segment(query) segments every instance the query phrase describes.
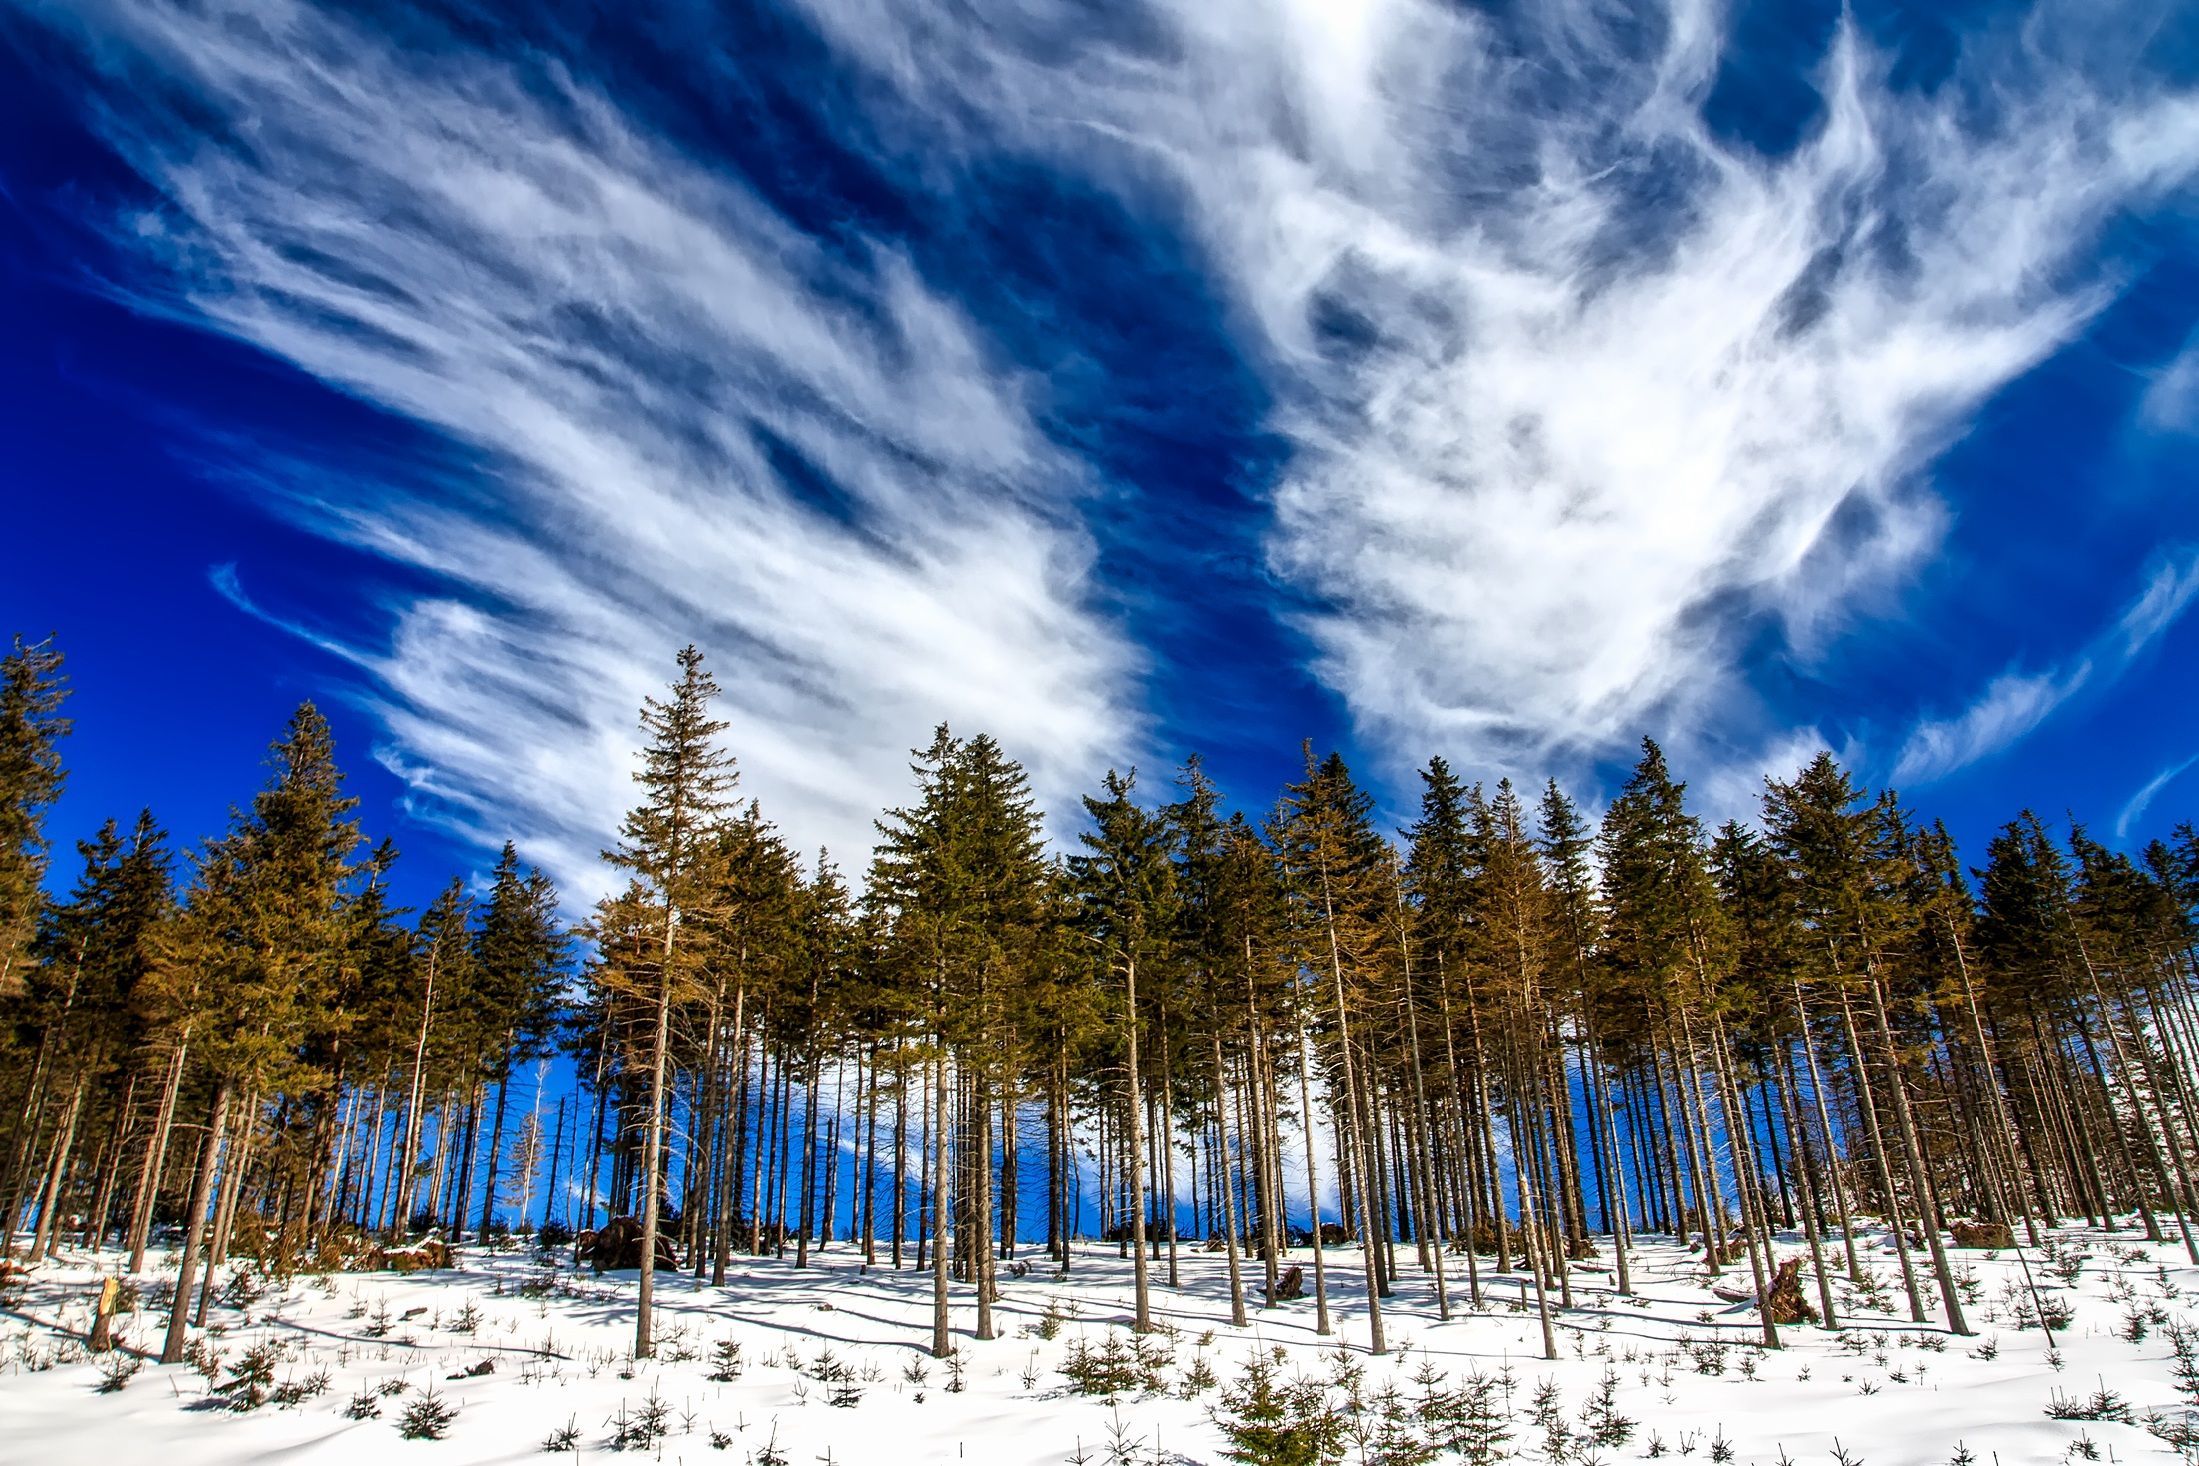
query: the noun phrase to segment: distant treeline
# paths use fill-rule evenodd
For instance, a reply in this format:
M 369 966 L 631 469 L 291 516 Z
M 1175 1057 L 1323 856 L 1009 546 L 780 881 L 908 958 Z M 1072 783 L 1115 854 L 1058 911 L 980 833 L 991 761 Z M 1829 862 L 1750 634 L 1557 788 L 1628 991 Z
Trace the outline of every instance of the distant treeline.
M 1605 1248 L 1625 1292 L 1633 1233 L 1678 1233 L 1747 1276 L 1774 1344 L 1775 1232 L 1800 1229 L 1822 1320 L 1838 1325 L 1832 1273 L 1859 1275 L 1857 1217 L 1889 1222 L 1911 1315 L 1967 1331 L 1949 1240 L 2014 1243 L 2065 1217 L 2177 1230 L 2193 1257 L 2198 836 L 2187 823 L 2137 860 L 2019 814 L 1966 872 L 1945 829 L 1856 784 L 1828 753 L 1765 788 L 1760 827 L 1702 828 L 1653 742 L 1594 830 L 1554 781 L 1532 798 L 1427 764 L 1417 821 L 1392 840 L 1340 756 L 1314 756 L 1261 822 L 1230 813 L 1195 759 L 1156 802 L 1125 772 L 1102 780 L 1077 854 L 1050 855 L 1023 771 L 991 738 L 938 731 L 914 759 L 910 804 L 884 813 L 860 899 L 823 856 L 806 862 L 737 787 L 701 654 L 685 650 L 667 695 L 644 704 L 637 800 L 607 857 L 626 884 L 568 932 L 553 885 L 506 846 L 481 896 L 456 879 L 416 919 L 389 899 L 390 845 L 367 848 L 322 715 L 306 704 L 273 746 L 267 786 L 182 864 L 150 812 L 78 844 L 82 873 L 50 900 L 44 818 L 62 789 L 66 683 L 54 648 L 17 639 L 0 670 L 0 1202 L 37 1259 L 64 1243 L 125 1247 L 140 1271 L 157 1221 L 181 1221 L 185 1246 L 166 1351 L 177 1358 L 227 1255 L 313 1267 L 375 1238 L 640 1219 L 637 1353 L 649 1353 L 655 1273 L 665 1244 L 718 1284 L 736 1252 L 792 1255 L 840 1241 L 874 1264 L 932 1271 L 935 1352 L 950 1349 L 950 1303 L 962 1298 L 989 1339 L 1000 1263 L 1031 1235 L 1061 1269 L 1086 1208 L 1136 1261 L 1136 1326 L 1150 1328 L 1152 1273 L 1177 1287 L 1185 1239 L 1226 1254 L 1233 1318 L 1294 1288 L 1290 1249 L 1316 1230 L 1352 1241 L 1380 1351 L 1381 1301 L 1410 1267 L 1448 1313 L 1457 1297 L 1479 1306 L 1486 1272 L 1525 1270 L 1554 1356 L 1551 1309 L 1571 1304 L 1571 1262 Z M 515 1074 L 562 1052 L 577 1081 L 552 1109 L 508 1105 Z M 1329 1254 L 1311 1248 L 1313 1305 L 1327 1330 Z

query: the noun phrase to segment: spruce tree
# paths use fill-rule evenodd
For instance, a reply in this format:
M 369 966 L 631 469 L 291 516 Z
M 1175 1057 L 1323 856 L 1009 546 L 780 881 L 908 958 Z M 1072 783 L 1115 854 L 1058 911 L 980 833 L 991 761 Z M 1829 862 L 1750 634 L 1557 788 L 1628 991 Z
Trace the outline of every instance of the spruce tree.
M 234 1103 L 241 1094 L 248 1136 L 260 1098 L 313 1088 L 318 1077 L 298 1061 L 298 1044 L 336 974 L 343 948 L 341 903 L 359 837 L 325 720 L 309 702 L 300 707 L 270 755 L 270 781 L 248 810 L 235 814 L 230 831 L 206 845 L 164 965 L 189 975 L 198 1055 L 214 1079 L 214 1096 L 191 1196 L 177 1289 L 162 1357 L 168 1363 L 182 1358 L 211 1185 Z
M 1479 867 L 1478 847 L 1470 823 L 1470 794 L 1442 758 L 1433 758 L 1421 772 L 1422 790 L 1419 819 L 1405 832 L 1410 847 L 1403 878 L 1412 909 L 1413 939 L 1424 967 L 1432 967 L 1433 1018 L 1441 1050 L 1436 1110 L 1450 1118 L 1451 1143 L 1462 1170 L 1470 1302 L 1478 1309 L 1484 1303 L 1477 1251 L 1485 1229 L 1496 1240 L 1502 1268 L 1508 1241 L 1500 1205 L 1493 1216 L 1484 1215 L 1484 1154 L 1492 1156 L 1485 1068 L 1479 1056 L 1473 976 L 1475 923 L 1472 886 Z
M 7 655 L 0 658 L 0 997 L 5 997 L 22 982 L 21 968 L 37 927 L 49 847 L 44 831 L 45 816 L 60 796 L 65 776 L 58 745 L 72 725 L 60 712 L 69 692 L 60 654 L 50 639 L 28 644 L 17 634 Z
M 537 869 L 521 874 L 516 847 L 507 841 L 491 876 L 490 890 L 473 940 L 474 977 L 488 1019 L 481 1065 L 485 1081 L 495 1084 L 497 1094 L 487 1149 L 489 1170 L 484 1182 L 479 1229 L 487 1232 L 498 1195 L 497 1180 L 510 1078 L 516 1065 L 547 1057 L 565 973 L 567 940 L 558 916 L 558 899 L 553 883 Z
M 1611 1095 L 1611 1081 L 1598 1035 L 1595 951 L 1602 938 L 1602 915 L 1592 862 L 1593 838 L 1572 800 L 1553 779 L 1546 784 L 1539 810 L 1538 848 L 1548 880 L 1548 939 L 1553 949 L 1553 969 L 1573 1007 L 1582 1058 L 1583 1085 L 1591 1122 L 1589 1153 L 1595 1166 L 1601 1221 L 1612 1238 L 1619 1291 L 1623 1295 L 1632 1293 L 1627 1230 L 1627 1192 Z
M 1345 1131 L 1338 1161 L 1358 1208 L 1358 1236 L 1366 1285 L 1372 1353 L 1387 1353 L 1380 1303 L 1384 1280 L 1378 1250 L 1385 1239 L 1377 1236 L 1382 1197 L 1373 1156 L 1372 1099 L 1366 1060 L 1355 1049 L 1364 1038 L 1366 994 L 1390 950 L 1385 937 L 1394 894 L 1389 853 L 1372 825 L 1372 797 L 1356 785 L 1344 760 L 1335 752 L 1316 763 L 1309 743 L 1304 749 L 1304 778 L 1287 787 L 1270 834 L 1291 892 L 1301 960 L 1322 995 L 1335 1030 L 1329 1092 Z M 1356 1015 L 1362 1030 L 1357 1041 L 1352 1027 Z
M 1043 853 L 1041 825 L 1023 770 L 984 734 L 962 742 L 943 724 L 912 765 L 920 797 L 914 805 L 889 811 L 880 823 L 868 890 L 869 907 L 884 933 L 882 970 L 901 986 L 913 1011 L 928 1008 L 932 1071 L 933 1353 L 940 1358 L 951 1352 L 948 1324 L 949 1247 L 955 1244 L 954 1203 L 968 1199 L 971 1225 L 961 1237 L 976 1293 L 979 1338 L 990 1337 L 993 1294 L 991 1119 L 995 1087 L 1016 1068 L 1010 999 L 1044 958 L 1052 881 Z M 950 1129 L 950 1060 L 972 1120 L 967 1137 L 975 1162 L 953 1166 L 968 1195 L 950 1187 L 950 1158 L 966 1163 L 971 1155 L 954 1155 Z
M 1121 1030 L 1126 1044 L 1124 1113 L 1129 1137 L 1126 1154 L 1130 1172 L 1130 1233 L 1134 1270 L 1134 1330 L 1142 1334 L 1152 1329 L 1147 1253 L 1148 1180 L 1145 1169 L 1145 1105 L 1139 1039 L 1148 1017 L 1138 1002 L 1141 965 L 1148 973 L 1172 959 L 1179 920 L 1179 904 L 1172 855 L 1174 835 L 1165 816 L 1139 808 L 1130 798 L 1136 775 L 1110 771 L 1103 782 L 1104 798 L 1085 797 L 1084 804 L 1095 828 L 1079 837 L 1087 853 L 1071 859 L 1089 935 L 1105 955 L 1106 969 L 1122 981 Z M 1173 1197 L 1165 1215 L 1173 1226 Z
M 1767 781 L 1764 808 L 1769 839 L 1791 872 L 1797 916 L 1811 935 L 1821 980 L 1841 1020 L 1856 1085 L 1915 1320 L 1923 1321 L 1923 1306 L 1907 1251 L 1897 1169 L 1906 1174 L 1912 1202 L 1934 1262 L 1949 1328 L 1968 1333 L 1939 1230 L 1936 1205 L 1915 1119 L 1907 1062 L 1895 1034 L 1887 993 L 1914 925 L 1913 913 L 1901 895 L 1907 840 L 1906 824 L 1890 795 L 1871 801 L 1828 753 L 1821 753 L 1790 781 Z M 1878 1105 L 1881 1095 L 1889 1101 L 1891 1137 Z
M 635 1347 L 636 1357 L 651 1357 L 656 1240 L 659 1232 L 660 1159 L 664 1144 L 671 1010 L 693 958 L 679 946 L 681 921 L 695 917 L 709 890 L 716 825 L 723 819 L 736 777 L 732 758 L 715 744 L 727 724 L 713 717 L 710 707 L 721 691 L 703 665 L 702 654 L 690 644 L 675 658 L 681 672 L 667 699 L 646 698 L 639 721 L 646 740 L 636 780 L 644 795 L 623 821 L 621 843 L 604 856 L 614 867 L 632 872 L 660 930 L 653 945 L 654 972 L 644 977 L 654 1021 L 647 1051 L 650 1072 L 642 1176 L 641 1222 L 643 1233 Z
M 77 1144 L 88 1127 L 79 1122 L 119 1099 L 112 1087 L 135 1073 L 135 1057 L 145 1038 L 149 990 L 145 988 L 172 905 L 172 863 L 163 829 L 145 812 L 126 838 L 114 820 L 107 820 L 93 840 L 77 842 L 84 870 L 67 898 L 47 907 L 33 951 L 26 989 L 16 1006 L 23 1020 L 39 1034 L 29 1085 L 41 1105 L 61 1104 L 41 1166 L 29 1177 L 13 1166 L 16 1188 L 29 1180 L 39 1213 L 30 1256 L 49 1258 L 62 1239 L 57 1223 L 66 1206 Z M 104 1216 L 95 1216 L 88 1229 L 96 1239 L 104 1233 Z M 12 1225 L 21 1201 L 6 1213 Z

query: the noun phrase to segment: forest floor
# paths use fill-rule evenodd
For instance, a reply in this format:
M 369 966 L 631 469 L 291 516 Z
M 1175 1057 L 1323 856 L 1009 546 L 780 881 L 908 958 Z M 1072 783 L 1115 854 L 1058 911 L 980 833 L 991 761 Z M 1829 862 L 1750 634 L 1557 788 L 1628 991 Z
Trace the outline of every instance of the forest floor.
M 1415 1460 L 1410 1438 L 1439 1430 L 1489 1461 L 1835 1463 L 1883 1466 L 2179 1459 L 2169 1440 L 2199 1402 L 2199 1277 L 2178 1243 L 2145 1244 L 2135 1231 L 2062 1230 L 2041 1250 L 1953 1253 L 1975 1338 L 1912 1322 L 1887 1237 L 1874 1233 L 1864 1247 L 1866 1287 L 1840 1280 L 1843 1330 L 1787 1327 L 1779 1352 L 1761 1348 L 1754 1311 L 1711 1290 L 1699 1254 L 1647 1239 L 1633 1252 L 1635 1297 L 1618 1296 L 1603 1259 L 1574 1266 L 1574 1307 L 1558 1314 L 1559 1359 L 1546 1361 L 1526 1279 L 1482 1271 L 1485 1307 L 1468 1308 L 1462 1258 L 1451 1259 L 1454 1318 L 1439 1322 L 1432 1283 L 1399 1248 L 1403 1276 L 1384 1309 L 1391 1353 L 1372 1357 L 1356 1248 L 1326 1253 L 1337 1333 L 1317 1337 L 1311 1296 L 1229 1326 L 1224 1258 L 1185 1245 L 1178 1289 L 1155 1267 L 1157 1334 L 1133 1344 L 1129 1264 L 1108 1244 L 1084 1245 L 1065 1280 L 1038 1254 L 1024 1277 L 1003 1270 L 996 1341 L 974 1341 L 972 1300 L 956 1288 L 954 1363 L 929 1358 L 929 1277 L 870 1270 L 842 1243 L 798 1271 L 789 1260 L 739 1260 L 724 1289 L 659 1275 L 658 1358 L 632 1359 L 635 1275 L 574 1273 L 570 1256 L 469 1250 L 447 1271 L 263 1278 L 249 1263 L 225 1266 L 194 1365 L 159 1366 L 130 1351 L 158 1347 L 162 1322 L 148 1306 L 117 1318 L 126 1350 L 94 1358 L 83 1347 L 100 1281 L 119 1261 L 66 1254 L 27 1275 L 0 1310 L 0 1460 L 8 1463 L 521 1462 L 562 1446 L 586 1458 L 623 1448 L 663 1462 L 864 1466 L 938 1462 L 1116 1466 L 1228 1460 L 1221 1423 L 1250 1360 L 1269 1360 L 1286 1420 L 1326 1412 L 1346 1432 L 1345 1461 Z M 2049 1312 L 2069 1320 L 2050 1334 L 2035 1323 L 2025 1263 Z M 1082 1394 L 1064 1366 L 1093 1386 L 1117 1375 L 1115 1395 Z M 147 1306 L 174 1274 L 141 1279 Z M 447 1413 L 433 1440 L 406 1431 Z M 1719 1286 L 1748 1286 L 1745 1260 Z

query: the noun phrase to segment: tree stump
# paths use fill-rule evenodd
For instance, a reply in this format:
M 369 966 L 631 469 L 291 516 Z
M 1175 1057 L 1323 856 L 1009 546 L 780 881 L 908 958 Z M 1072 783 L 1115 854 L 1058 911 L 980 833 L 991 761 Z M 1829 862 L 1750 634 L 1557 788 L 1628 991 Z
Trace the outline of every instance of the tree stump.
M 89 1340 L 89 1349 L 95 1353 L 109 1352 L 114 1346 L 113 1333 L 113 1318 L 118 1309 L 121 1293 L 119 1278 L 109 1277 L 103 1282 L 95 1308 L 95 1316 Z
M 1779 1263 L 1769 1292 L 1768 1302 L 1772 1323 L 1782 1325 L 1817 1322 L 1818 1314 L 1805 1296 L 1799 1281 L 1801 1258 L 1795 1257 Z

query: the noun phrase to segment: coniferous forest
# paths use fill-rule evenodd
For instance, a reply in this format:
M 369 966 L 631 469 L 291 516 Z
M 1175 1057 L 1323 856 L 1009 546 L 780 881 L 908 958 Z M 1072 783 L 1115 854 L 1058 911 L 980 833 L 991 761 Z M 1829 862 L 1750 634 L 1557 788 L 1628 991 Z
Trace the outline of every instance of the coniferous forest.
M 1764 785 L 1760 816 L 1707 829 L 1653 742 L 1595 823 L 1561 786 L 1490 785 L 1430 758 L 1410 824 L 1390 830 L 1341 758 L 1306 747 L 1302 773 L 1256 815 L 1236 811 L 1195 760 L 1166 776 L 1097 770 L 1072 849 L 1056 852 L 1011 749 L 941 726 L 913 756 L 907 803 L 881 813 L 867 868 L 846 872 L 744 796 L 702 655 L 686 649 L 664 694 L 643 706 L 631 813 L 605 837 L 610 894 L 583 915 L 507 844 L 486 875 L 458 874 L 421 910 L 391 897 L 395 847 L 362 826 L 323 716 L 303 705 L 270 744 L 265 783 L 199 844 L 126 812 L 66 852 L 45 827 L 68 772 L 68 680 L 56 645 L 15 639 L 0 692 L 0 1179 L 18 1267 L 75 1247 L 144 1263 L 149 1246 L 181 1248 L 162 1358 L 179 1359 L 226 1260 L 307 1271 L 526 1233 L 557 1246 L 627 1216 L 639 1227 L 635 1355 L 652 1353 L 652 1289 L 671 1268 L 722 1284 L 736 1256 L 806 1267 L 825 1249 L 930 1280 L 933 1354 L 994 1335 L 1001 1277 L 1072 1268 L 1080 1236 L 1131 1258 L 1140 1333 L 1200 1252 L 1226 1263 L 1228 1318 L 1291 1305 L 1329 1334 L 1340 1269 L 1375 1354 L 1386 1351 L 1383 1302 L 1409 1287 L 1447 1318 L 1520 1279 L 1550 1358 L 1581 1260 L 1599 1258 L 1624 1296 L 1638 1238 L 1677 1239 L 1752 1304 L 1764 1346 L 1801 1319 L 1838 1328 L 1865 1216 L 1886 1229 L 1908 1318 L 1969 1334 L 1951 1246 L 2025 1248 L 2064 1222 L 2135 1229 L 2198 1257 L 2199 1071 L 2199 836 L 2188 823 L 2135 859 L 2023 809 L 1974 851 L 1892 791 L 1865 789 L 1827 753 Z

